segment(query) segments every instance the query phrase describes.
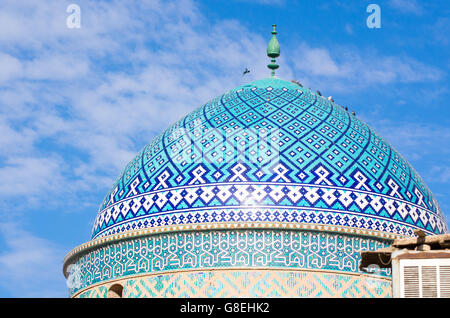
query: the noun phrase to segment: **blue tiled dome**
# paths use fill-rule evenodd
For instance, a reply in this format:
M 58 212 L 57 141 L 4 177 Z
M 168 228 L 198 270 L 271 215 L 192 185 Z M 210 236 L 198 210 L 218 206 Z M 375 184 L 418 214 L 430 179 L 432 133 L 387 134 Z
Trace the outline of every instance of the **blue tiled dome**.
M 446 222 L 433 195 L 410 164 L 372 129 L 339 106 L 325 98 L 296 84 L 274 78 L 255 81 L 232 90 L 214 99 L 186 116 L 156 138 L 136 155 L 116 181 L 101 206 L 93 226 L 92 239 L 134 230 L 191 224 L 216 224 L 222 226 L 232 223 L 269 223 L 285 227 L 293 224 L 337 231 L 355 231 L 370 232 L 374 235 L 389 233 L 410 236 L 417 227 L 428 233 L 440 234 L 448 231 Z

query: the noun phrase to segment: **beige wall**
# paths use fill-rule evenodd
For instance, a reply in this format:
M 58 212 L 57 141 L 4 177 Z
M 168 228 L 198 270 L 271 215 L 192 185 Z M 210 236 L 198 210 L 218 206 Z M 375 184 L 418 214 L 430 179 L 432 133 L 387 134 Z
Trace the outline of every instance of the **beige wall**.
M 366 275 L 352 275 L 321 271 L 258 270 L 228 270 L 194 271 L 167 273 L 163 275 L 142 275 L 97 285 L 78 293 L 74 297 L 98 297 L 102 298 L 116 296 L 110 291 L 112 285 L 119 284 L 123 287 L 122 297 L 126 298 L 145 297 L 267 297 L 343 297 L 350 298 L 373 297 L 392 297 L 391 280 L 379 277 Z

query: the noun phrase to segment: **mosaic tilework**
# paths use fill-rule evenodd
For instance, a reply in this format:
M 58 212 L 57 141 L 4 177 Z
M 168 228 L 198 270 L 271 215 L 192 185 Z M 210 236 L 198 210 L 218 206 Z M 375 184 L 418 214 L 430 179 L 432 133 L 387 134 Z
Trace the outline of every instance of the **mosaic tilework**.
M 138 274 L 221 268 L 280 268 L 329 270 L 353 273 L 359 272 L 360 250 L 374 250 L 388 246 L 389 242 L 376 239 L 322 232 L 306 231 L 248 230 L 222 231 L 207 231 L 168 233 L 143 237 L 119 242 L 98 248 L 78 258 L 77 264 L 80 269 L 80 286 L 69 291 L 72 294 L 91 285 Z M 383 271 L 379 274 L 389 277 L 390 271 Z
M 391 297 L 391 281 L 387 279 L 382 279 L 375 277 L 360 276 L 318 272 L 301 271 L 250 270 L 246 271 L 229 270 L 225 271 L 189 272 L 159 275 L 152 275 L 140 277 L 134 277 L 120 282 L 124 285 L 123 298 L 176 297 L 180 298 L 197 297 L 207 298 L 212 297 L 224 297 L 228 298 L 235 297 L 317 297 L 372 298 Z M 100 286 L 81 293 L 79 297 L 85 297 L 86 293 L 106 296 L 105 292 L 93 292 L 97 289 L 104 287 Z
M 106 298 L 107 296 L 107 288 L 104 286 L 97 286 L 99 287 L 92 288 L 85 291 L 81 293 L 76 297 L 80 298 Z
M 351 298 L 374 297 L 391 297 L 391 281 L 373 278 L 368 281 L 355 276 L 313 272 L 256 271 L 215 271 L 203 273 L 183 273 L 172 275 L 151 276 L 139 279 L 131 279 L 126 282 L 124 289 L 124 297 L 131 298 L 154 297 L 215 297 L 269 297 L 347 297 Z
M 258 81 L 242 86 L 214 99 L 188 115 L 168 129 L 148 145 L 130 162 L 114 184 L 101 206 L 93 228 L 92 238 L 137 228 L 150 227 L 172 222 L 189 223 L 204 218 L 207 223 L 217 219 L 233 221 L 250 217 L 241 208 L 250 204 L 262 207 L 255 212 L 260 214 L 258 220 L 264 221 L 276 215 L 278 208 L 284 209 L 278 217 L 287 218 L 284 213 L 304 213 L 288 207 L 308 210 L 306 217 L 293 218 L 293 222 L 303 222 L 308 217 L 313 223 L 332 224 L 346 224 L 351 227 L 371 228 L 410 236 L 413 228 L 421 228 L 430 233 L 443 233 L 448 231 L 444 218 L 432 194 L 414 169 L 372 129 L 337 105 L 309 90 L 288 82 L 273 78 Z M 261 150 L 259 146 L 259 132 L 264 131 L 275 132 L 267 139 L 276 141 Z M 213 216 L 214 210 L 220 210 L 220 214 Z
M 412 236 L 415 227 L 425 228 L 431 233 L 444 231 L 446 224 L 440 215 L 404 200 L 361 190 L 344 190 L 340 188 L 320 185 L 309 185 L 265 183 L 243 183 L 227 183 L 216 185 L 206 185 L 179 187 L 172 189 L 155 191 L 134 196 L 128 199 L 120 201 L 99 213 L 94 228 L 99 224 L 112 224 L 97 233 L 96 237 L 103 237 L 127 231 L 167 225 L 192 223 L 243 222 L 282 222 L 313 223 L 353 227 Z M 128 219 L 123 219 L 132 209 L 144 211 L 141 215 Z M 185 204 L 186 200 L 191 203 L 189 207 Z

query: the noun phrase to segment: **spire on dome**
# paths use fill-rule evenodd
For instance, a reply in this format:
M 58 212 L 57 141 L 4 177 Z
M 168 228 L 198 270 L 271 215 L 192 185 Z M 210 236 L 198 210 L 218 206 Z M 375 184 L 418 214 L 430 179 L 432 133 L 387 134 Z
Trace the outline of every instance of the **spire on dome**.
M 274 63 L 277 61 L 274 59 L 280 56 L 280 46 L 278 41 L 276 37 L 277 32 L 276 31 L 276 26 L 277 25 L 273 24 L 272 37 L 269 43 L 268 44 L 267 50 L 267 54 L 271 59 L 271 63 L 266 66 L 273 71 L 272 72 L 271 74 L 273 78 L 275 75 L 275 70 L 279 68 L 279 65 Z

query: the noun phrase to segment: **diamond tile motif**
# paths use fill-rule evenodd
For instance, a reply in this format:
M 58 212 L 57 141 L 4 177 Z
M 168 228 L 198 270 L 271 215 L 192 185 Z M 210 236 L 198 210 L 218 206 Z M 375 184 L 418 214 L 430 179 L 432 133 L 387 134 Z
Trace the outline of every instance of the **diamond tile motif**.
M 274 214 L 280 209 L 288 213 L 308 210 L 308 222 L 323 224 L 337 224 L 354 228 L 366 228 L 410 236 L 415 228 L 422 228 L 425 232 L 437 234 L 448 232 L 447 224 L 431 192 L 414 169 L 372 129 L 338 105 L 307 89 L 285 81 L 273 78 L 257 81 L 234 89 L 214 99 L 188 115 L 151 142 L 128 164 L 103 201 L 92 229 L 92 239 L 125 231 L 131 228 L 143 228 L 168 224 L 162 216 L 162 212 L 170 212 L 170 224 L 199 222 L 195 215 L 222 211 L 218 218 L 205 218 L 206 222 L 238 221 L 249 219 L 245 215 L 236 217 L 249 202 L 260 207 L 259 222 L 280 219 Z M 305 222 L 306 218 L 290 217 L 291 222 Z M 352 221 L 355 216 L 359 221 Z

